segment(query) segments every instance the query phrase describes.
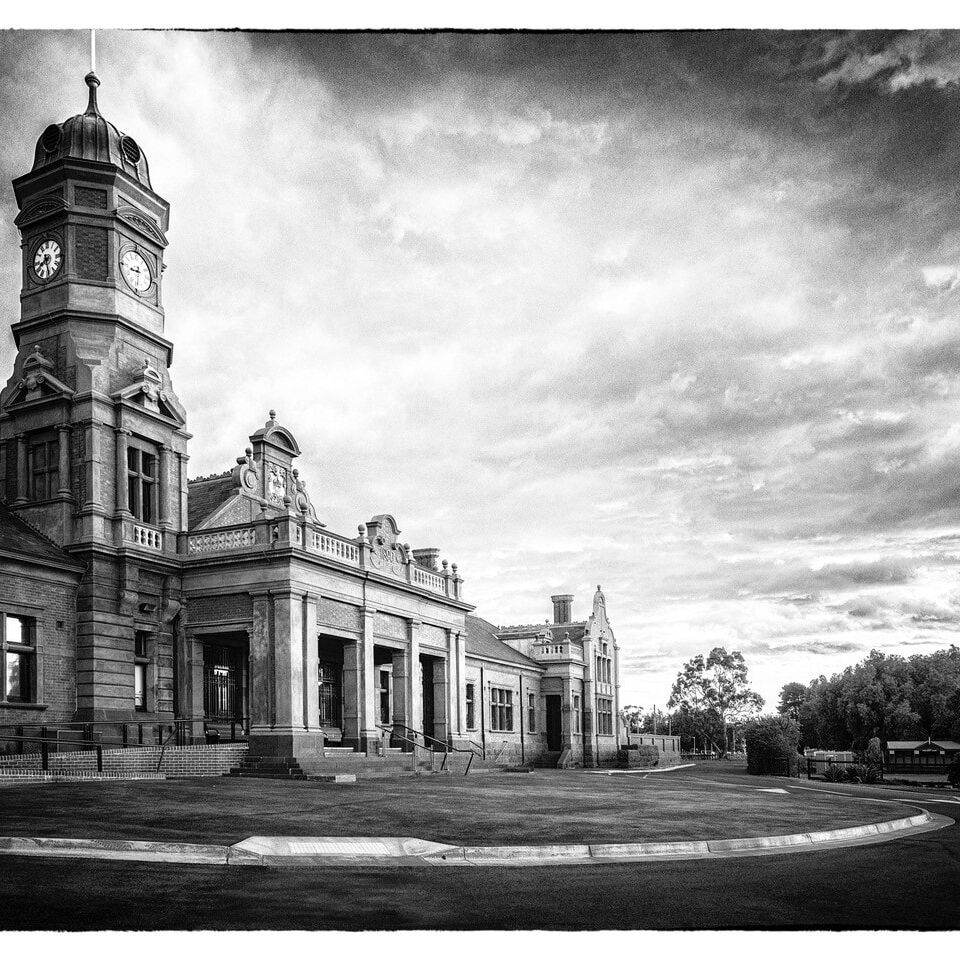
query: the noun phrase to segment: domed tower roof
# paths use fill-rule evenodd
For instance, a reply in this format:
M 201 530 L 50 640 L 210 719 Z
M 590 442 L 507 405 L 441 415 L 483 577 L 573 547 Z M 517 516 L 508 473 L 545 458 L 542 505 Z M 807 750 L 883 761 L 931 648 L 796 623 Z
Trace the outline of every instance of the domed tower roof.
M 145 156 L 133 138 L 121 132 L 100 114 L 97 103 L 97 88 L 101 81 L 91 72 L 84 78 L 89 90 L 89 101 L 86 111 L 59 124 L 52 124 L 44 130 L 37 142 L 33 167 L 34 171 L 62 159 L 74 158 L 115 165 L 151 190 L 148 164 Z

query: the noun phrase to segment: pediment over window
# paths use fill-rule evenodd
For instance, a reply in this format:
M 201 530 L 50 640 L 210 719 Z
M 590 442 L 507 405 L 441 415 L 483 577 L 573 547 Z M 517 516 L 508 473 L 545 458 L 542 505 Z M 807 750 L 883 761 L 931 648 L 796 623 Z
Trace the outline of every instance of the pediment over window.
M 168 241 L 161 230 L 135 207 L 131 206 L 123 206 L 116 209 L 116 214 L 119 219 L 148 239 L 163 247 L 168 246 Z
M 54 364 L 42 354 L 39 346 L 35 346 L 33 351 L 23 363 L 23 377 L 18 381 L 5 405 L 5 409 L 18 404 L 49 400 L 65 400 L 73 397 L 75 391 L 53 374 Z
M 69 208 L 69 204 L 61 197 L 54 195 L 45 195 L 26 205 L 15 219 L 15 226 L 22 227 L 37 222 L 51 216 L 61 213 Z
M 185 425 L 185 420 L 175 406 L 171 399 L 163 389 L 162 377 L 158 370 L 151 365 L 149 359 L 145 359 L 137 379 L 127 387 L 115 392 L 112 396 L 117 399 L 133 401 L 149 412 L 158 414 L 181 425 Z

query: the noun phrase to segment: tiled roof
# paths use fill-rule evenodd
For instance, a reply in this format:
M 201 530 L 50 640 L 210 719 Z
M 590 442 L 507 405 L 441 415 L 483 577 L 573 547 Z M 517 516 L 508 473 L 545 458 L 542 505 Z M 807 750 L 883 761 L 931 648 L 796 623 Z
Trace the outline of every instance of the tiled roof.
M 468 655 L 511 662 L 523 666 L 541 667 L 537 662 L 517 651 L 497 638 L 497 629 L 494 625 L 479 617 L 468 614 L 466 618 L 467 633 L 466 644 L 466 651 Z
M 229 472 L 223 475 L 195 480 L 188 481 L 188 529 L 194 529 L 231 495 L 233 488 L 232 476 Z
M 82 570 L 82 565 L 49 539 L 31 526 L 12 511 L 4 502 L 0 499 L 0 552 L 17 555 L 36 562 L 46 562 L 60 566 L 68 565 Z
M 569 639 L 573 641 L 578 641 L 582 639 L 586 630 L 586 624 L 582 622 L 557 625 L 550 625 L 550 630 L 554 640 L 561 641 L 564 639 L 566 634 L 569 634 Z

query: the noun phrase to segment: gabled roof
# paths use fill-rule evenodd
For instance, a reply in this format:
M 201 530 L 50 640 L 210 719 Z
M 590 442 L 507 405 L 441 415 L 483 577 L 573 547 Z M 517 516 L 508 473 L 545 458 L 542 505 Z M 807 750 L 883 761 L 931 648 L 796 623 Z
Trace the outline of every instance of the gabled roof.
M 541 665 L 534 660 L 520 653 L 496 637 L 497 629 L 494 625 L 479 617 L 468 614 L 466 618 L 467 635 L 466 642 L 467 655 L 488 659 L 511 662 L 521 666 L 543 669 Z
M 38 563 L 59 566 L 68 566 L 81 571 L 84 567 L 51 540 L 38 531 L 11 510 L 4 501 L 0 500 L 0 553 L 11 554 Z
M 229 499 L 234 489 L 234 483 L 230 471 L 223 474 L 211 477 L 188 481 L 188 529 L 193 530 L 222 504 Z

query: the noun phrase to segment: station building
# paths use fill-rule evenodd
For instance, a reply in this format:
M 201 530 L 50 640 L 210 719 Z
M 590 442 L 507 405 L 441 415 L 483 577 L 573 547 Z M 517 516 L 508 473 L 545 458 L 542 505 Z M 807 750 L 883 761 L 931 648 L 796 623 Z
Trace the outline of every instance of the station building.
M 198 741 L 217 723 L 239 722 L 248 730 L 251 754 L 294 758 L 306 769 L 321 769 L 329 749 L 381 754 L 384 742 L 457 745 L 498 761 L 594 765 L 614 758 L 619 739 L 619 650 L 599 586 L 588 618 L 573 621 L 571 595 L 554 596 L 552 616 L 542 625 L 498 627 L 474 615 L 457 564 L 441 560 L 439 548 L 409 546 L 393 514 L 377 514 L 347 534 L 328 529 L 295 464 L 301 445 L 274 412 L 238 446 L 235 462 L 216 475 L 189 480 L 187 415 L 170 379 L 174 345 L 165 337 L 162 283 L 170 206 L 153 188 L 147 159 L 139 144 L 104 118 L 98 107 L 98 78 L 90 73 L 86 111 L 41 132 L 30 171 L 14 180 L 22 258 L 21 315 L 12 328 L 18 352 L 12 374 L 0 395 L 0 725 L 185 720 Z

